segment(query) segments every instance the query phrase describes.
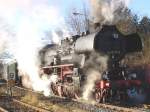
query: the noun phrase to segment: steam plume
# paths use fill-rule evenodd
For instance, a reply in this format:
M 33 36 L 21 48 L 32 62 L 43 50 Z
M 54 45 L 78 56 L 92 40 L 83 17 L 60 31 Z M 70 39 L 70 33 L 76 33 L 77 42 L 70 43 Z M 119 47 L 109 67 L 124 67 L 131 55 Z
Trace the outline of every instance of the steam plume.
M 86 82 L 83 88 L 83 94 L 82 94 L 84 99 L 87 100 L 91 98 L 92 92 L 95 86 L 95 82 L 101 79 L 102 78 L 102 74 L 107 68 L 107 58 L 108 60 L 107 56 L 104 56 L 94 52 L 90 54 L 90 57 L 87 61 L 85 66 L 86 72 L 87 77 Z
M 105 23 L 106 25 L 106 23 L 110 24 L 114 24 L 116 22 L 120 19 L 125 18 L 121 16 L 123 16 L 122 13 L 125 9 L 129 3 L 131 1 L 129 0 L 90 0 L 91 3 L 92 15 L 94 17 L 94 21 L 95 23 L 99 23 L 99 22 L 103 24 Z
M 0 28 L 0 33 L 2 38 L 0 38 L 0 43 L 4 43 L 0 45 L 1 51 L 2 52 L 6 50 L 7 50 L 13 54 L 18 63 L 19 75 L 23 75 L 23 82 L 24 86 L 29 87 L 35 90 L 36 91 L 43 91 L 45 95 L 49 95 L 50 93 L 50 86 L 51 82 L 56 81 L 57 77 L 53 76 L 49 77 L 45 75 L 42 77 L 39 76 L 39 68 L 40 64 L 38 58 L 38 53 L 40 49 L 44 46 L 44 44 L 50 43 L 50 42 L 49 38 L 45 37 L 45 32 L 50 30 L 51 29 L 55 30 L 56 29 L 63 29 L 63 33 L 65 36 L 66 32 L 66 28 L 64 19 L 59 12 L 59 10 L 55 7 L 49 5 L 48 0 L 11 0 L 13 1 L 7 0 L 0 0 L 0 18 L 3 18 L 6 22 L 1 21 L 0 26 L 2 26 L 2 28 Z M 55 43 L 59 42 L 59 37 L 54 35 L 55 31 L 52 35 L 51 40 L 57 41 Z M 8 30 L 4 27 L 7 26 L 9 30 Z M 45 40 L 44 42 L 43 44 L 43 40 Z M 6 30 L 3 29 L 5 28 Z
M 98 71 L 94 70 L 90 70 L 88 74 L 87 72 L 87 80 L 85 86 L 84 85 L 83 99 L 87 100 L 91 98 L 91 95 L 95 85 L 95 83 L 99 78 L 100 80 L 101 75 Z
M 0 18 L 0 54 L 6 51 L 8 51 L 9 47 L 10 49 L 10 43 L 9 45 L 10 41 L 11 41 L 14 39 L 12 38 L 14 34 L 13 33 L 11 29 L 11 26 L 8 25 L 6 21 L 2 18 Z

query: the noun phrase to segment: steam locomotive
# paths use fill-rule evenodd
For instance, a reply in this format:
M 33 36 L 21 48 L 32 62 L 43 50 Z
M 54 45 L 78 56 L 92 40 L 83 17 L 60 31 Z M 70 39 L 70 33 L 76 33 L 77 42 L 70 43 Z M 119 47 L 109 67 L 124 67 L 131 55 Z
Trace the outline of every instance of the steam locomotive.
M 80 36 L 75 36 L 70 39 L 66 39 L 61 42 L 61 46 L 53 44 L 45 46 L 40 52 L 41 56 L 41 62 L 43 66 L 44 73 L 57 75 L 59 77 L 57 82 L 52 84 L 51 87 L 52 90 L 55 95 L 74 98 L 78 98 L 82 96 L 83 91 L 83 87 L 87 79 L 86 70 L 87 72 L 91 65 L 86 68 L 87 62 L 95 53 L 97 58 L 99 55 L 104 55 L 108 57 L 107 64 L 107 70 L 101 71 L 102 76 L 95 81 L 91 96 L 93 98 L 98 102 L 112 102 L 116 100 L 123 101 L 129 100 L 143 102 L 147 95 L 143 86 L 146 83 L 140 79 L 135 73 L 128 73 L 127 67 L 121 64 L 121 60 L 124 59 L 125 55 L 130 53 L 137 52 L 141 52 L 143 47 L 142 42 L 138 34 L 123 35 L 115 26 L 108 25 L 104 25 L 100 31 L 96 33 L 87 35 L 79 37 Z M 96 64 L 96 58 L 93 56 L 93 65 L 97 67 L 96 69 L 99 71 L 99 67 Z M 95 74 L 92 74 L 94 78 Z
M 150 92 L 150 67 L 139 68 L 143 71 L 139 74 L 135 72 L 131 72 L 125 65 L 121 63 L 125 56 L 130 53 L 131 54 L 135 52 L 141 52 L 143 47 L 142 42 L 138 34 L 123 35 L 115 26 L 110 26 L 104 25 L 100 31 L 95 33 L 86 35 L 84 36 L 80 36 L 76 35 L 71 38 L 67 38 L 61 41 L 61 45 L 54 44 L 46 45 L 39 53 L 41 60 L 42 69 L 44 74 L 51 75 L 55 75 L 58 77 L 57 81 L 52 83 L 50 87 L 54 94 L 62 97 L 77 98 L 77 99 L 83 96 L 84 89 L 88 79 L 87 71 L 91 70 L 95 70 L 101 74 L 94 81 L 94 85 L 91 91 L 90 98 L 92 98 L 98 102 L 108 102 L 121 101 L 144 102 Z M 21 83 L 21 77 L 18 76 L 17 63 L 13 63 L 7 64 L 6 71 L 7 73 L 6 78 L 13 79 L 18 83 Z M 103 61 L 101 57 L 106 57 L 107 61 L 105 60 L 108 67 L 104 69 L 101 62 Z M 96 76 L 95 71 L 90 78 L 94 77 Z M 144 72 L 146 68 L 147 72 Z

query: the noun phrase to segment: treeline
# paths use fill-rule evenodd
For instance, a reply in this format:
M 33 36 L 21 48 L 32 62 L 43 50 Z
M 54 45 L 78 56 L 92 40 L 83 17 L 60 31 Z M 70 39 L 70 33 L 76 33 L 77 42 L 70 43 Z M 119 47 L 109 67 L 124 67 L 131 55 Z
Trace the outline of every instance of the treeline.
M 150 64 L 150 17 L 146 16 L 141 17 L 136 14 L 133 14 L 128 8 L 125 13 L 127 16 L 128 17 L 124 20 L 120 20 L 117 24 L 118 29 L 119 28 L 122 33 L 127 34 L 134 33 L 138 33 L 140 36 L 143 43 L 143 50 L 142 52 L 129 55 L 126 56 L 126 60 L 125 60 L 127 64 L 134 65 L 141 64 L 139 65 L 144 64 Z
M 130 54 L 126 56 L 125 61 L 128 64 L 132 65 L 146 64 L 150 64 L 150 17 L 147 16 L 141 17 L 136 14 L 132 13 L 133 12 L 129 9 L 124 10 L 123 12 L 118 9 L 119 16 L 120 15 L 122 15 L 118 18 L 120 18 L 120 21 L 113 23 L 116 24 L 118 28 L 122 33 L 126 35 L 126 34 L 137 33 L 139 34 L 143 43 L 143 51 L 139 53 L 135 53 L 130 55 Z M 76 32 L 76 34 L 81 35 L 82 32 L 88 30 L 92 33 L 93 32 L 95 32 L 95 25 L 98 26 L 96 25 L 100 26 L 101 24 L 101 22 L 98 23 L 100 24 L 94 24 L 93 21 L 89 19 L 88 13 L 89 11 L 86 12 L 86 10 L 81 11 L 81 12 L 76 10 L 72 8 L 72 9 L 69 15 L 68 14 L 68 19 L 66 20 L 68 24 L 68 27 L 74 32 Z

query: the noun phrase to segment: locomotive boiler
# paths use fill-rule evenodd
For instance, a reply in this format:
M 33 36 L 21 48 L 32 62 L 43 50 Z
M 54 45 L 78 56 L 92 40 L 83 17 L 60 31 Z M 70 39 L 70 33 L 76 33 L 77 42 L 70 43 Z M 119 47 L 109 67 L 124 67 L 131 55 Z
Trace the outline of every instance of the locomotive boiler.
M 68 97 L 77 98 L 81 97 L 82 88 L 85 83 L 86 77 L 86 71 L 85 67 L 87 61 L 92 55 L 94 53 L 105 55 L 108 57 L 107 65 L 107 70 L 103 71 L 101 79 L 96 80 L 94 88 L 92 92 L 93 98 L 98 102 L 104 102 L 108 101 L 110 102 L 116 100 L 125 100 L 132 97 L 131 93 L 134 89 L 136 94 L 145 96 L 142 94 L 143 90 L 141 87 L 142 83 L 140 79 L 137 79 L 136 74 L 128 74 L 125 67 L 121 63 L 121 61 L 127 53 L 140 52 L 142 51 L 142 42 L 138 34 L 123 35 L 116 27 L 117 26 L 104 25 L 100 31 L 95 33 L 80 37 L 76 36 L 73 38 L 63 40 L 61 46 L 57 45 L 49 45 L 42 49 L 40 53 L 41 54 L 44 73 L 49 74 L 57 75 L 59 77 L 57 82 L 52 84 L 51 88 L 54 94 L 56 95 Z

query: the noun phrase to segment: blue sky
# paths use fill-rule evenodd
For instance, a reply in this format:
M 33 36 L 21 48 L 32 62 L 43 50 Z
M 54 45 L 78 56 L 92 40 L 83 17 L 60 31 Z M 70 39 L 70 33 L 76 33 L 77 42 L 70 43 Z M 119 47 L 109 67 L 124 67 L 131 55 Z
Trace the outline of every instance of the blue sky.
M 129 7 L 132 11 L 140 16 L 145 16 L 145 15 L 150 17 L 150 0 L 131 0 L 130 5 L 129 3 Z M 49 0 L 49 2 L 51 5 L 55 5 L 60 8 L 61 12 L 62 10 L 62 13 L 66 15 L 70 8 L 71 7 L 78 7 L 76 8 L 80 10 L 82 7 L 82 5 L 83 1 L 87 1 L 86 2 L 89 0 L 55 0 L 56 1 L 52 0 Z
M 58 9 L 59 7 L 59 9 L 62 14 L 63 15 L 67 15 L 69 13 L 70 9 L 75 8 L 79 10 L 82 10 L 83 6 L 83 3 L 86 3 L 83 1 L 89 1 L 87 0 L 54 0 L 56 1 L 52 0 L 49 0 L 50 5 L 52 6 L 56 6 Z
M 132 0 L 129 6 L 129 7 L 132 11 L 140 16 L 145 16 L 145 15 L 150 17 L 150 0 Z
M 52 11 L 51 10 L 49 14 L 49 9 L 52 7 L 56 7 L 59 13 L 57 17 L 57 14 L 56 17 L 52 17 L 58 24 L 58 19 L 60 19 L 60 16 L 64 17 L 64 18 L 68 16 L 69 13 L 71 13 L 71 9 L 74 8 L 78 9 L 77 10 L 77 12 L 81 12 L 82 14 L 83 3 L 85 3 L 86 1 L 87 5 L 89 0 L 20 0 L 12 0 L 14 1 L 6 0 L 2 0 L 0 3 L 0 15 L 4 18 L 11 22 L 12 23 L 16 24 L 16 20 L 19 25 L 19 21 L 23 18 L 25 18 L 22 16 L 34 16 L 33 13 L 35 13 L 40 12 L 41 16 L 42 16 L 47 19 L 42 20 L 41 24 L 47 24 L 47 21 L 53 23 L 47 18 L 51 18 L 49 17 L 48 17 Z M 129 5 L 129 7 L 132 11 L 133 12 L 139 15 L 140 17 L 145 16 L 145 15 L 150 17 L 150 0 L 131 0 L 131 2 Z M 42 19 L 39 17 L 40 15 L 36 15 L 37 19 Z M 35 16 L 34 18 L 36 19 Z M 53 16 L 53 14 L 51 15 Z M 38 21 L 37 23 L 39 23 Z M 37 10 L 34 10 L 35 9 Z
M 71 9 L 74 8 L 76 8 L 78 13 L 79 12 L 82 13 L 83 5 L 83 4 L 85 1 L 87 5 L 89 0 L 11 0 L 13 1 L 7 0 L 2 0 L 0 3 L 0 15 L 4 18 L 6 22 L 14 27 L 19 29 L 18 26 L 26 19 L 36 26 L 37 26 L 42 29 L 46 30 L 50 28 L 54 29 L 58 27 L 61 29 L 66 29 L 63 27 L 67 25 L 63 24 L 64 22 L 65 24 L 65 19 L 67 18 L 69 13 L 71 13 Z M 140 18 L 145 15 L 150 17 L 150 0 L 131 0 L 131 2 L 129 5 L 129 7 L 132 11 L 140 16 Z M 53 9 L 53 8 L 57 10 L 58 10 L 58 15 Z

